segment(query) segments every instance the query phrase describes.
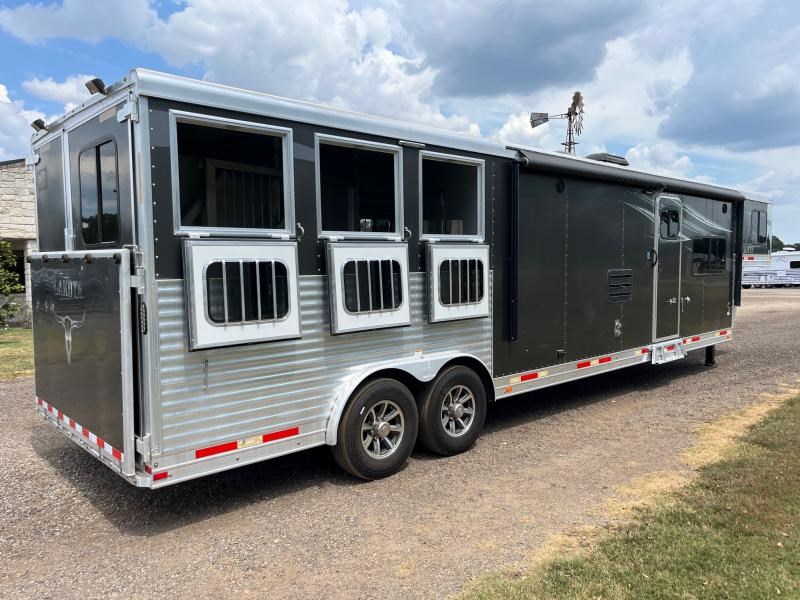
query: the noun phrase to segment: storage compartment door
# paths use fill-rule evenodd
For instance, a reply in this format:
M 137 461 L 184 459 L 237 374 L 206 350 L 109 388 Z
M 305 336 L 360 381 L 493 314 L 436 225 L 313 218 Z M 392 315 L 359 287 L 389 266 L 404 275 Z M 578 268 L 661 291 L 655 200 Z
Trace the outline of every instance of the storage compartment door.
M 85 439 L 84 443 L 120 466 L 123 474 L 134 474 L 133 393 L 134 372 L 130 280 L 130 255 L 128 250 L 104 250 L 78 253 L 34 253 L 31 259 L 31 271 L 36 395 L 51 408 L 49 416 Z

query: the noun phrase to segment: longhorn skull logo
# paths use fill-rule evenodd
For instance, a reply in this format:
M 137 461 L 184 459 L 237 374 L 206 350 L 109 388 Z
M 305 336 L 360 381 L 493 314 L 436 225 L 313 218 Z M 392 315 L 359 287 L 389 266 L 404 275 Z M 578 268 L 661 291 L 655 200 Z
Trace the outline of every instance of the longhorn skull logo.
M 86 314 L 85 311 L 81 320 L 76 320 L 69 316 L 60 316 L 54 313 L 56 320 L 61 324 L 64 329 L 65 345 L 68 364 L 71 364 L 72 336 L 73 330 L 77 329 L 83 326 Z

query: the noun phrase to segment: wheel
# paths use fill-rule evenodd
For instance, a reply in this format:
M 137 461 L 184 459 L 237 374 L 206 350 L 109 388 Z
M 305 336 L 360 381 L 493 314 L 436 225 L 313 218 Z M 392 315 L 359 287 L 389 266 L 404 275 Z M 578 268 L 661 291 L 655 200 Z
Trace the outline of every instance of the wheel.
M 742 284 L 742 288 L 745 289 L 750 289 L 751 286 L 748 284 Z
M 447 369 L 436 378 L 429 387 L 420 407 L 420 439 L 426 448 L 441 455 L 450 456 L 464 451 L 470 448 L 478 438 L 485 420 L 487 406 L 486 393 L 480 377 L 472 370 L 463 366 L 454 366 Z
M 343 469 L 354 476 L 367 480 L 373 480 L 389 476 L 399 470 L 406 462 L 414 446 L 418 430 L 418 413 L 416 403 L 411 393 L 405 385 L 393 379 L 383 378 L 370 382 L 353 397 L 346 408 L 339 424 L 337 443 L 332 449 L 334 458 Z

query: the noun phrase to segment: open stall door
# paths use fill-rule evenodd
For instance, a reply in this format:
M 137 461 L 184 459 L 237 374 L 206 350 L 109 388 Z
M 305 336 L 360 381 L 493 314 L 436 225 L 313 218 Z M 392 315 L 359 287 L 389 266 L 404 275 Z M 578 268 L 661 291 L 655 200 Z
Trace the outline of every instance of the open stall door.
M 40 406 L 45 406 L 49 417 L 103 460 L 115 464 L 126 475 L 134 475 L 133 353 L 130 276 L 130 251 L 121 249 L 33 254 L 31 262 L 36 393 Z

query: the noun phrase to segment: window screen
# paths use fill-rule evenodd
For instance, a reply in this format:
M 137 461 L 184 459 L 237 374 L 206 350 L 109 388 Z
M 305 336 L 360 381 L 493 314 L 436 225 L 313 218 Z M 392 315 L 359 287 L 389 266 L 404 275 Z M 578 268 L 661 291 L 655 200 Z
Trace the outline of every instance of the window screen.
M 190 227 L 239 228 L 282 230 L 286 228 L 285 215 L 283 146 L 283 136 L 182 122 L 177 122 L 177 139 L 181 225 Z
M 439 292 L 441 304 L 445 306 L 463 305 L 477 303 L 483 300 L 484 292 L 483 261 L 476 259 L 448 259 L 439 264 Z
M 116 146 L 113 141 L 109 141 L 84 150 L 79 154 L 80 211 L 82 235 L 85 245 L 111 244 L 119 241 L 119 209 Z
M 663 239 L 677 239 L 679 234 L 680 216 L 679 208 L 669 207 L 662 207 L 660 210 L 660 237 Z
M 719 238 L 698 237 L 693 239 L 692 258 L 692 273 L 695 275 L 700 275 L 724 273 L 726 269 L 727 244 L 725 239 Z
M 396 194 L 395 179 L 395 153 L 355 147 L 349 147 L 320 142 L 319 148 L 320 204 L 323 231 L 336 232 L 397 232 L 395 211 Z
M 273 321 L 285 318 L 289 310 L 289 294 L 287 269 L 283 263 L 276 261 L 248 260 L 235 260 L 233 261 L 216 261 L 209 263 L 206 269 L 206 294 L 207 314 L 210 321 L 216 325 Z
M 345 263 L 343 267 L 343 284 L 345 309 L 351 313 L 381 312 L 395 310 L 402 304 L 401 268 L 397 261 L 386 259 L 370 259 L 368 260 L 352 260 Z
M 446 235 L 462 235 L 475 236 L 479 234 L 479 195 L 478 184 L 479 166 L 423 157 L 422 162 L 422 194 L 423 234 Z

